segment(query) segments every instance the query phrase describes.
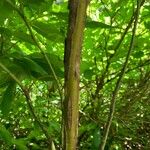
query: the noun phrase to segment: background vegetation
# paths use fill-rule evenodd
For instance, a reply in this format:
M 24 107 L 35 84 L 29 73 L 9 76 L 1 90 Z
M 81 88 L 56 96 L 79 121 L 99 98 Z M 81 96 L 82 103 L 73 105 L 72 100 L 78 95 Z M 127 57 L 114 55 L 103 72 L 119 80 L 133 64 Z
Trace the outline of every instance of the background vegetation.
M 78 149 L 83 150 L 94 150 L 99 149 L 99 146 L 102 141 L 110 112 L 110 105 L 117 85 L 131 45 L 132 37 L 134 40 L 132 50 L 122 79 L 120 83 L 120 87 L 116 96 L 115 107 L 115 111 L 105 149 L 120 150 L 125 149 L 146 150 L 150 149 L 150 52 L 150 5 L 149 1 L 140 0 L 139 7 L 139 16 L 137 21 L 136 34 L 133 35 L 134 26 L 137 14 L 137 1 L 129 0 L 92 0 L 87 11 L 86 24 L 82 51 L 80 83 L 80 100 Z M 51 138 L 56 149 L 61 149 L 62 102 L 64 78 L 64 66 L 63 62 L 64 52 L 64 43 L 67 31 L 68 19 L 68 1 L 64 0 L 5 0 L 1 0 L 0 3 L 0 149 L 4 150 L 17 149 L 42 149 L 48 149 L 47 138 Z

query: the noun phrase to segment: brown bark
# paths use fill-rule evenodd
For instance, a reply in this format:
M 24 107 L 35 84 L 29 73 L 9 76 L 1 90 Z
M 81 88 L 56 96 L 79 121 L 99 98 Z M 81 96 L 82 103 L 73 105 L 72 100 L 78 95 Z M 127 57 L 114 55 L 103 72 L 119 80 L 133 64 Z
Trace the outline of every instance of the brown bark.
M 83 34 L 85 22 L 87 5 L 88 5 L 88 0 L 70 0 L 69 3 L 69 21 L 67 37 L 65 41 L 65 53 L 64 57 L 65 73 L 65 89 L 64 94 L 65 92 L 64 99 L 64 107 L 63 111 L 64 119 L 64 142 L 63 149 L 66 150 L 76 150 L 78 131 L 78 120 L 79 104 L 78 106 L 79 100 L 79 90 L 80 70 L 80 59 L 82 42 L 83 38 Z

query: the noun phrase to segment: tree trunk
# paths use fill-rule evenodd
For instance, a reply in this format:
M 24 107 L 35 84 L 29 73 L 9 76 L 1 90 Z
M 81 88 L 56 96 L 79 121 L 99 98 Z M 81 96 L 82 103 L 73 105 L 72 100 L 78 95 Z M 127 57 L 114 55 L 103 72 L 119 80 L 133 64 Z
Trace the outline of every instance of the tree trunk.
M 77 143 L 78 129 L 78 125 L 79 99 L 79 90 L 80 70 L 80 59 L 82 43 L 83 38 L 83 34 L 85 22 L 87 5 L 88 5 L 88 0 L 69 0 L 68 9 L 69 7 L 69 21 L 67 37 L 65 41 L 65 53 L 64 57 L 65 73 L 65 87 L 64 94 L 65 92 L 64 99 L 64 104 L 63 113 L 64 121 L 64 142 L 63 149 L 66 150 L 76 150 Z

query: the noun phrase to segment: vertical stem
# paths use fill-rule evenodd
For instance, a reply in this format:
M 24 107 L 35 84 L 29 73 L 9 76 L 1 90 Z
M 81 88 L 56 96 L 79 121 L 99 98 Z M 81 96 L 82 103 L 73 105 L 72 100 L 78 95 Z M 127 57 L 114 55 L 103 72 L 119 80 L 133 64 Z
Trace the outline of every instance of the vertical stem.
M 66 150 L 76 150 L 77 139 L 78 133 L 78 125 L 79 99 L 79 89 L 80 69 L 80 59 L 82 43 L 83 38 L 83 34 L 85 22 L 87 5 L 88 5 L 88 0 L 70 0 L 69 3 L 69 21 L 67 37 L 65 41 L 65 51 L 64 60 L 65 72 L 65 76 L 64 105 L 63 111 L 64 119 L 64 142 L 63 149 Z

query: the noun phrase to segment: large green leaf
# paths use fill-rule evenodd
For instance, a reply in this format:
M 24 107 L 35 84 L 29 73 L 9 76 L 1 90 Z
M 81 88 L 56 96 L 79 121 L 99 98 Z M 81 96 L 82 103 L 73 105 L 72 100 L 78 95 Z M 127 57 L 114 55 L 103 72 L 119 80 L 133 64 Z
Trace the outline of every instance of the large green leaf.
M 93 133 L 93 137 L 92 146 L 91 145 L 92 150 L 94 150 L 98 149 L 101 141 L 100 140 L 100 129 L 98 128 L 96 128 Z
M 134 58 L 140 58 L 144 56 L 144 52 L 143 51 L 140 51 L 136 52 L 134 55 L 133 53 Z
M 14 139 L 12 142 L 12 144 L 15 144 L 17 149 L 20 150 L 28 150 L 26 146 L 27 142 L 23 139 Z
M 94 74 L 93 70 L 92 69 L 88 69 L 84 71 L 84 76 L 85 78 L 90 80 Z
M 57 55 L 53 54 L 48 54 L 48 53 L 46 54 L 55 72 L 58 77 L 64 77 L 63 68 L 63 62 Z M 49 65 L 48 64 L 48 63 L 43 56 L 44 55 L 42 55 L 39 53 L 34 53 L 30 55 L 31 59 L 33 60 L 45 70 L 48 74 L 49 76 L 50 74 L 53 79 L 53 77 L 52 71 Z
M 37 14 L 35 15 L 40 14 L 46 11 L 51 10 L 51 5 L 53 4 L 53 0 L 37 0 L 39 1 L 35 0 L 22 0 L 24 4 L 24 6 L 31 10 L 32 10 L 32 15 L 33 13 L 33 12 Z
M 57 24 L 51 23 L 46 23 L 48 24 L 41 22 L 34 22 L 33 25 L 32 25 L 35 30 L 44 37 L 50 40 L 51 41 L 60 42 L 65 40 L 62 39 L 64 39 L 63 35 L 59 34 L 61 33 L 59 27 L 58 28 Z
M 6 67 L 11 66 L 12 62 L 7 56 L 0 56 L 0 62 L 6 66 Z M 0 73 L 1 72 L 4 70 L 0 69 Z
M 11 34 L 12 34 L 10 29 L 4 27 L 0 27 L 0 34 L 6 35 L 7 36 L 11 36 Z
M 59 19 L 66 22 L 66 21 L 68 17 L 68 12 L 53 12 L 53 11 L 50 13 L 56 17 L 56 19 Z
M 9 146 L 10 146 L 15 144 L 17 149 L 20 150 L 27 150 L 26 144 L 25 140 L 21 139 L 14 139 L 8 130 L 1 124 L 0 125 L 0 140 L 2 140 Z
M 10 82 L 8 85 L 8 86 L 3 94 L 0 106 L 0 110 L 1 110 L 3 115 L 6 116 L 7 116 L 10 110 L 13 99 L 14 101 L 15 93 L 16 88 L 15 90 L 16 84 L 15 82 Z
M 9 75 L 3 72 L 0 72 L 0 88 L 2 88 L 8 85 L 10 81 L 12 81 Z
M 29 73 L 34 76 L 35 74 L 35 76 L 38 75 L 36 76 L 43 75 L 47 75 L 47 74 L 43 68 L 37 63 L 33 60 L 31 59 L 27 56 L 23 57 L 17 58 L 15 58 L 16 65 L 19 65 L 21 68 L 22 66 L 22 68 L 25 72 Z
M 13 35 L 20 40 L 24 42 L 25 42 L 35 45 L 35 43 L 29 34 L 26 33 L 22 31 L 18 31 L 13 34 Z
M 59 133 L 60 131 L 60 127 L 58 123 L 59 122 L 53 121 L 52 120 L 49 124 L 49 128 L 48 129 L 49 133 L 53 134 L 55 132 Z
M 148 22 L 144 22 L 145 27 L 148 29 L 150 29 L 150 21 L 146 21 Z
M 15 58 L 19 58 L 23 57 L 21 55 L 23 54 L 19 53 L 21 54 L 17 53 L 19 54 L 10 54 L 6 56 L 2 57 L 0 57 L 0 62 L 13 74 L 19 79 L 21 80 L 25 78 L 25 75 L 26 77 L 29 73 L 25 71 L 23 67 L 17 63 L 16 62 L 14 59 Z M 0 84 L 1 85 L 3 86 L 5 82 L 11 81 L 13 80 L 8 74 L 4 73 L 3 69 L 0 68 L 0 73 L 1 77 L 0 75 L 0 80 L 3 80 Z
M 0 139 L 4 141 L 6 144 L 11 145 L 12 141 L 12 139 L 11 135 L 7 129 L 6 131 L 6 129 L 1 123 L 0 125 Z
M 5 0 L 1 0 L 0 3 L 0 25 L 3 24 L 3 23 L 7 17 L 8 19 L 10 15 L 11 17 L 13 10 L 13 8 L 10 4 L 10 3 Z M 14 2 L 14 0 L 11 0 L 11 2 Z
M 89 61 L 82 61 L 80 67 L 81 73 L 83 73 L 87 70 L 89 70 L 89 68 L 93 66 L 93 63 Z
M 33 4 L 38 5 L 44 2 L 46 0 L 37 0 L 39 1 L 35 0 L 23 0 L 24 3 L 29 3 Z
M 114 28 L 114 27 L 101 22 L 95 21 L 89 21 L 87 22 L 86 23 L 86 27 L 89 28 L 96 28 L 94 29 L 99 28 Z

